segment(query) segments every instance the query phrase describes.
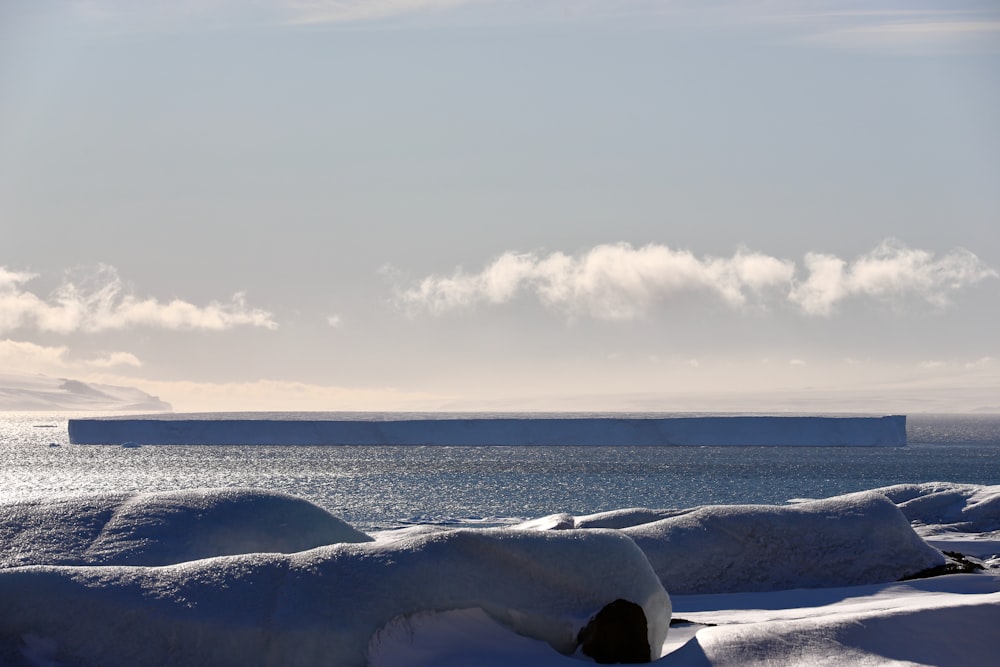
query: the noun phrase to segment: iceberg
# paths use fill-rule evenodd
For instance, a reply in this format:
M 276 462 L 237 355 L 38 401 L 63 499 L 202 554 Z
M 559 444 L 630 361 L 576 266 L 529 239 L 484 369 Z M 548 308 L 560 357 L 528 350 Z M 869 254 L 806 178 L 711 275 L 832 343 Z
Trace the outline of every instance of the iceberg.
M 465 417 L 432 415 L 416 418 L 370 415 L 328 419 L 323 413 L 286 416 L 263 413 L 251 417 L 217 414 L 200 416 L 179 414 L 125 417 L 69 419 L 69 440 L 76 444 L 119 444 L 125 442 L 160 445 L 177 444 L 402 445 L 485 445 L 663 446 L 676 445 L 709 446 L 901 446 L 906 444 L 906 416 L 765 416 L 761 415 L 641 417 L 621 416 L 485 416 Z

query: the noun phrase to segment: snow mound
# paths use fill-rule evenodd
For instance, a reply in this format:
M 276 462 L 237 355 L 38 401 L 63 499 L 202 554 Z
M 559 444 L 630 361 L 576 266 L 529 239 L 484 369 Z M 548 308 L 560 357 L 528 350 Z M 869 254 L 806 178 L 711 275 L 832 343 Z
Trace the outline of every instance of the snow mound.
M 479 608 L 500 625 L 566 653 L 575 651 L 579 632 L 602 607 L 618 599 L 633 601 L 645 612 L 649 647 L 657 656 L 670 623 L 670 600 L 643 554 L 631 540 L 614 531 L 525 532 L 500 529 L 464 529 L 417 536 L 388 543 L 337 544 L 294 554 L 245 554 L 152 568 L 112 566 L 31 567 L 0 570 L 0 656 L 44 650 L 52 662 L 110 667 L 141 664 L 286 665 L 367 665 L 370 651 L 379 652 L 378 630 L 401 619 L 424 613 Z
M 260 552 L 297 552 L 332 543 L 371 541 L 368 536 L 308 501 L 284 494 L 245 489 L 215 489 L 152 493 L 94 495 L 14 502 L 0 505 L 0 569 L 28 565 L 165 565 L 215 556 Z
M 101 411 L 156 412 L 171 411 L 171 405 L 136 388 L 101 384 L 89 384 L 77 380 L 33 375 L 0 373 L 0 411 L 78 411 L 82 410 Z
M 1000 530 L 1000 486 L 988 486 L 939 482 L 917 484 L 903 484 L 880 488 L 875 491 L 884 495 L 896 504 L 911 523 L 921 527 L 932 526 L 939 532 L 957 532 L 982 533 Z
M 701 628 L 691 642 L 657 662 L 665 667 L 754 667 L 789 667 L 805 665 L 813 667 L 932 665 L 943 667 L 986 667 L 995 665 L 1000 643 L 996 628 L 1000 620 L 1000 577 L 964 574 L 879 586 L 775 593 L 682 597 L 677 604 L 692 607 L 679 612 L 694 622 L 714 626 Z
M 577 517 L 574 525 L 578 528 L 624 528 L 657 521 L 688 512 L 689 510 L 652 509 L 642 508 L 626 508 Z
M 855 585 L 893 581 L 946 562 L 942 554 L 925 543 L 915 532 L 898 508 L 882 494 L 867 492 L 787 506 L 745 505 L 737 506 L 705 506 L 662 520 L 621 529 L 643 549 L 665 586 L 672 594 L 756 591 Z
M 617 529 L 634 540 L 647 556 L 668 591 L 674 594 L 780 590 L 785 588 L 844 586 L 892 581 L 944 563 L 945 557 L 919 537 L 900 510 L 885 495 L 872 491 L 786 506 L 754 505 L 705 506 L 680 510 L 623 509 L 580 517 L 558 514 L 523 522 L 516 527 L 522 530 L 558 530 L 596 527 Z

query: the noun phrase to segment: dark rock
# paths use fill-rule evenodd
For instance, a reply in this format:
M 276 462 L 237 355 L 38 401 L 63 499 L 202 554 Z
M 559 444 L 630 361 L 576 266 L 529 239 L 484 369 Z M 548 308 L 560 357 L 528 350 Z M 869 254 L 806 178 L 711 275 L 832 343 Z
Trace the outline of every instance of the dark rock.
M 984 570 L 984 566 L 970 559 L 960 552 L 946 551 L 941 552 L 947 557 L 947 561 L 943 564 L 936 566 L 902 577 L 899 581 L 903 581 L 941 576 L 951 574 L 980 572 Z
M 598 663 L 605 664 L 634 663 L 649 663 L 651 659 L 648 637 L 647 620 L 641 606 L 623 599 L 618 599 L 602 608 L 596 615 L 592 617 L 578 635 L 577 641 L 583 653 Z

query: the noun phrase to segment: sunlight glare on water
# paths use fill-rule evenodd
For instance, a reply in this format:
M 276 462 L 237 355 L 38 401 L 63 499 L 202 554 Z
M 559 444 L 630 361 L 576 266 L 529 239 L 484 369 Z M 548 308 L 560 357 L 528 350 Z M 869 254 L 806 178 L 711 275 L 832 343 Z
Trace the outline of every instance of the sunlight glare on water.
M 898 483 L 937 481 L 1000 484 L 1000 417 L 910 418 L 908 447 L 538 447 L 262 446 L 143 446 L 135 448 L 67 444 L 67 415 L 7 414 L 0 424 L 0 501 L 81 493 L 155 491 L 211 487 L 251 487 L 290 493 L 310 500 L 363 529 L 396 526 L 406 522 L 459 522 L 497 523 L 559 512 L 582 514 L 627 507 L 679 508 L 703 504 L 782 503 L 792 498 L 823 497 Z

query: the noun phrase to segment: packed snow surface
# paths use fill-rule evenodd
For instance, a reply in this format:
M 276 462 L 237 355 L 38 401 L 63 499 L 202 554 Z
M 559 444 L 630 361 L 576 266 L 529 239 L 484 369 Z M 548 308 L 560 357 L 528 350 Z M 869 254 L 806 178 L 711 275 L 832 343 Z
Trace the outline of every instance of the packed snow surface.
M 1000 646 L 1000 568 L 996 510 L 1000 488 L 940 482 L 902 485 L 788 505 L 708 506 L 686 509 L 625 509 L 588 516 L 550 515 L 510 528 L 468 529 L 420 526 L 366 536 L 319 508 L 288 496 L 248 490 L 210 490 L 155 494 L 92 496 L 0 505 L 0 665 L 369 665 L 380 667 L 460 665 L 528 667 L 580 664 L 579 636 L 599 611 L 619 599 L 642 608 L 652 659 L 665 666 L 920 665 L 974 667 L 995 665 Z M 920 536 L 925 533 L 982 565 L 982 572 L 899 581 L 945 562 L 945 557 Z M 282 532 L 282 539 L 267 543 L 268 532 Z M 330 543 L 300 551 L 318 540 Z
M 898 446 L 906 444 L 906 416 L 763 416 L 759 415 L 667 417 L 507 417 L 353 418 L 349 419 L 241 417 L 161 415 L 146 417 L 71 419 L 68 426 L 70 442 L 78 444 L 206 444 L 381 445 L 546 445 L 651 446 L 676 445 L 713 446 L 737 445 L 764 446 Z

